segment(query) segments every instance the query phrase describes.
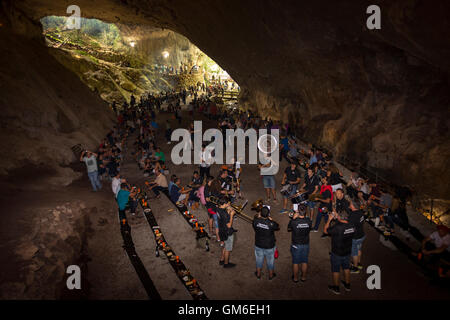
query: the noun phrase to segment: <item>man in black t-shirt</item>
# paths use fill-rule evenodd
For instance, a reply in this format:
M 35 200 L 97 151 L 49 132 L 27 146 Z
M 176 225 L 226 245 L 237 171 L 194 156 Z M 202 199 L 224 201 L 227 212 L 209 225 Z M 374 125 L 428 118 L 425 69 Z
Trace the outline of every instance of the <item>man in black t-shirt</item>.
M 288 201 L 289 198 L 296 194 L 301 175 L 300 174 L 297 168 L 295 163 L 291 163 L 289 167 L 286 168 L 282 179 L 282 185 L 288 184 L 291 186 L 291 190 L 288 195 L 283 195 L 284 199 L 283 210 L 282 208 L 281 212 L 285 212 L 289 209 L 287 209 Z
M 194 171 L 190 186 L 192 187 L 192 189 L 196 191 L 202 186 L 203 182 L 203 177 L 200 176 L 198 171 Z
M 313 194 L 317 194 L 319 191 L 319 181 L 317 175 L 315 175 L 312 167 L 307 168 L 307 174 L 305 177 L 305 181 L 302 188 L 307 192 L 308 196 L 310 196 Z M 316 203 L 317 202 L 311 201 L 307 201 L 308 214 L 311 219 L 312 220 L 313 220 L 314 214 L 314 210 Z
M 279 226 L 277 222 L 273 221 L 269 215 L 270 211 L 268 207 L 264 206 L 254 219 L 252 224 L 255 231 L 255 250 L 256 266 L 256 270 L 255 275 L 259 280 L 261 276 L 261 272 L 265 257 L 267 265 L 267 268 L 269 272 L 269 280 L 272 280 L 276 275 L 274 272 L 274 256 L 276 247 L 275 244 L 276 241 L 274 232 L 279 230 Z
M 232 181 L 230 177 L 229 176 L 228 170 L 224 169 L 223 169 L 220 174 L 218 178 L 219 181 L 221 185 L 221 192 L 222 196 L 234 197 L 234 191 L 232 187 Z
M 219 263 L 221 265 L 225 268 L 230 268 L 235 267 L 235 264 L 229 262 L 230 255 L 233 248 L 234 238 L 234 229 L 232 228 L 233 220 L 235 212 L 231 207 L 229 198 L 226 197 L 219 199 L 219 201 L 216 214 L 218 215 L 219 232 L 220 240 L 223 241 L 224 245 Z
M 340 270 L 343 269 L 344 273 L 344 280 L 342 282 L 346 291 L 350 291 L 350 258 L 352 246 L 352 241 L 355 231 L 354 225 L 348 221 L 348 214 L 345 210 L 338 213 L 334 211 L 330 216 L 324 228 L 324 233 L 331 235 L 331 255 L 330 255 L 333 285 L 329 285 L 329 290 L 336 294 L 340 294 L 339 285 Z M 330 224 L 334 219 L 334 223 L 331 227 Z
M 301 280 L 302 282 L 306 281 L 307 266 L 308 262 L 309 248 L 309 235 L 312 225 L 312 221 L 307 217 L 305 217 L 306 207 L 302 206 L 296 211 L 292 219 L 288 225 L 288 231 L 292 232 L 291 255 L 292 255 L 293 271 L 292 279 L 294 283 L 298 282 L 299 264 L 301 264 Z
M 359 205 L 355 202 L 352 199 L 349 203 L 349 210 L 350 208 L 349 217 L 349 222 L 355 226 L 355 232 L 352 241 L 352 248 L 351 252 L 352 260 L 353 265 L 351 266 L 350 271 L 352 273 L 360 273 L 360 270 L 362 270 L 362 266 L 360 262 L 362 253 L 362 245 L 365 238 L 364 225 L 365 216 L 363 211 L 359 210 Z
M 339 188 L 339 189 L 336 190 L 335 195 L 336 195 L 334 204 L 334 208 L 336 212 L 345 211 L 349 212 L 349 203 L 347 199 L 346 200 L 345 195 L 343 190 Z

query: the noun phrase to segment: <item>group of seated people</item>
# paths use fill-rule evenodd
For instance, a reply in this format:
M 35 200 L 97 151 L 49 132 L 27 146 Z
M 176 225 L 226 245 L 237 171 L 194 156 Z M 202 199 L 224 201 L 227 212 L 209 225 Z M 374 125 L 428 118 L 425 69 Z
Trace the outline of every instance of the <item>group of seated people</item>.
M 177 177 L 175 174 L 171 176 L 171 180 L 169 184 L 168 190 L 170 198 L 174 203 L 180 206 L 184 206 L 189 207 L 194 210 L 198 210 L 200 199 L 199 190 L 204 184 L 204 178 L 200 176 L 199 171 L 194 171 L 191 181 L 188 185 L 184 186 L 181 183 L 181 178 Z
M 298 145 L 294 137 L 288 137 L 283 134 L 280 143 L 281 147 L 281 151 L 287 161 L 292 164 L 293 163 L 305 169 L 304 184 L 300 191 L 306 192 L 309 196 L 323 193 L 323 183 L 322 178 L 326 178 L 325 183 L 330 186 L 333 193 L 338 189 L 344 189 L 348 196 L 361 202 L 361 207 L 365 209 L 374 220 L 376 226 L 385 229 L 385 234 L 390 234 L 394 232 L 394 225 L 398 224 L 404 229 L 408 228 L 409 224 L 406 212 L 406 199 L 397 194 L 394 197 L 377 183 L 358 175 L 356 172 L 352 172 L 348 182 L 344 181 L 342 174 L 336 166 L 332 163 L 331 158 L 325 152 L 312 148 L 307 153 L 303 150 L 298 150 Z M 317 207 L 317 203 L 323 200 L 318 201 L 308 202 L 309 208 Z
M 134 144 L 137 151 L 135 153 L 135 158 L 137 162 L 140 169 L 144 171 L 144 177 L 153 176 L 158 171 L 166 170 L 165 160 L 166 161 L 164 152 L 161 151 L 160 147 L 156 146 L 154 138 L 154 134 L 153 130 L 140 130 L 143 132 L 136 140 Z M 141 128 L 145 126 L 145 124 L 141 124 Z
M 123 142 L 120 138 L 117 128 L 115 127 L 101 143 L 98 150 L 98 156 L 97 160 L 98 166 L 98 174 L 100 179 L 103 180 L 105 179 L 110 180 L 120 171 L 120 165 L 122 158 L 122 146 Z
M 370 218 L 376 227 L 383 231 L 386 236 L 394 233 L 395 224 L 405 231 L 410 229 L 406 207 L 407 198 L 401 188 L 391 193 L 384 187 L 374 181 L 368 180 L 354 172 L 352 172 L 348 182 L 344 182 L 342 174 L 321 151 L 312 149 L 307 152 L 302 151 L 293 152 L 285 157 L 290 163 L 290 167 L 286 168 L 283 180 L 289 180 L 290 170 L 296 170 L 297 164 L 306 169 L 302 184 L 298 178 L 298 190 L 296 189 L 284 199 L 294 197 L 306 192 L 308 200 L 306 204 L 309 218 L 313 221 L 314 214 L 317 210 L 316 221 L 311 231 L 317 232 L 323 216 L 328 216 L 333 206 L 339 210 L 348 210 L 348 202 L 352 201 L 358 204 L 358 209 L 365 213 L 365 219 Z M 439 225 L 436 231 L 423 240 L 421 251 L 417 254 L 417 258 L 435 262 L 440 261 L 442 273 L 448 275 L 450 244 L 450 238 L 449 229 L 445 226 Z M 298 147 L 294 139 L 290 139 L 289 146 Z M 292 179 L 296 179 L 297 174 L 300 178 L 300 173 L 292 174 Z M 324 233 L 321 237 L 327 237 Z
M 329 201 L 336 195 L 336 191 L 340 190 L 345 191 L 348 197 L 359 201 L 361 208 L 367 212 L 374 221 L 376 227 L 384 228 L 386 234 L 390 234 L 394 232 L 394 222 L 406 229 L 408 225 L 408 221 L 405 208 L 407 200 L 394 197 L 378 184 L 357 176 L 355 172 L 352 173 L 351 177 L 347 183 L 343 180 L 342 174 L 339 170 L 330 160 L 325 160 L 316 152 L 310 151 L 310 161 L 306 163 L 298 158 L 299 161 L 291 161 L 290 165 L 294 170 L 299 162 L 304 165 L 305 173 L 303 177 L 303 184 L 299 184 L 295 185 L 292 191 L 285 199 L 286 204 L 286 198 L 292 198 L 292 195 L 306 193 L 310 199 L 315 199 L 307 202 L 308 209 L 310 217 L 314 218 L 315 208 L 318 212 L 317 220 L 320 221 L 322 212 L 329 207 Z M 284 181 L 289 180 L 288 174 L 295 177 L 300 175 L 291 174 L 286 171 Z M 295 187 L 299 186 L 298 191 Z
M 101 184 L 98 180 L 106 177 L 111 180 L 112 190 L 116 201 L 119 207 L 119 220 L 126 220 L 125 211 L 128 208 L 134 216 L 138 204 L 137 199 L 137 189 L 130 186 L 125 179 L 122 178 L 120 172 L 120 165 L 123 159 L 123 153 L 125 145 L 125 140 L 130 129 L 126 123 L 122 123 L 109 132 L 104 140 L 102 140 L 98 148 L 98 152 L 94 153 L 89 151 L 83 151 L 80 160 L 85 162 L 88 170 L 88 175 L 93 185 L 94 191 L 101 188 Z
M 309 199 L 306 203 L 307 211 L 306 215 L 311 221 L 311 232 L 317 232 L 323 220 L 334 210 L 338 212 L 351 211 L 350 207 L 363 211 L 364 219 L 372 218 L 375 225 L 389 234 L 393 234 L 395 223 L 404 229 L 408 229 L 408 218 L 406 212 L 406 199 L 394 193 L 394 196 L 378 184 L 352 172 L 350 179 L 345 183 L 342 174 L 326 152 L 312 148 L 308 151 L 300 150 L 295 138 L 286 131 L 282 129 L 280 145 L 280 155 L 290 163 L 283 177 L 283 183 L 291 179 L 298 179 L 295 190 L 285 198 L 285 203 L 290 202 L 293 195 L 297 195 L 303 192 L 308 194 Z M 196 210 L 201 202 L 205 206 L 208 213 L 208 224 L 210 234 L 219 241 L 219 224 L 217 216 L 217 201 L 232 202 L 238 195 L 237 189 L 236 164 L 224 166 L 217 177 L 200 175 L 198 171 L 194 171 L 191 180 L 187 185 L 183 185 L 180 177 L 173 174 L 168 182 L 164 154 L 155 144 L 155 130 L 152 129 L 151 122 L 138 122 L 139 136 L 135 144 L 137 148 L 136 159 L 146 175 L 153 176 L 147 187 L 158 199 L 162 193 L 167 194 L 172 202 L 180 206 L 186 206 Z M 425 239 L 419 257 L 446 257 L 448 262 L 449 240 L 448 228 L 439 226 L 439 230 Z M 136 196 L 137 192 L 116 171 L 113 180 L 113 189 L 121 212 L 129 208 L 132 214 L 136 211 L 137 204 Z M 219 126 L 230 128 L 254 126 L 256 122 L 252 119 L 247 119 L 243 113 L 238 112 L 227 115 L 231 120 L 219 122 Z M 114 146 L 108 140 L 102 154 L 108 161 L 120 155 L 119 134 L 114 132 L 111 136 Z M 352 272 L 359 272 L 362 243 L 361 240 L 351 267 Z M 259 122 L 259 126 L 267 126 L 278 127 L 276 123 Z M 306 170 L 304 174 L 293 173 L 300 167 Z M 324 232 L 323 237 L 328 236 Z
M 172 202 L 179 206 L 185 206 L 195 210 L 199 209 L 200 203 L 205 206 L 208 212 L 209 223 L 209 231 L 213 234 L 218 234 L 217 225 L 217 221 L 214 220 L 214 214 L 211 209 L 210 201 L 208 200 L 211 196 L 217 199 L 223 198 L 225 196 L 231 200 L 236 198 L 237 193 L 235 187 L 236 180 L 233 174 L 233 166 L 223 166 L 217 179 L 211 176 L 202 177 L 197 170 L 194 170 L 190 183 L 186 185 L 182 185 L 181 178 L 174 174 L 171 177 L 165 189 L 166 181 L 165 179 L 162 187 L 156 180 L 150 184 L 150 188 L 157 194 L 158 192 L 167 190 L 169 196 Z M 157 174 L 163 176 L 162 172 Z

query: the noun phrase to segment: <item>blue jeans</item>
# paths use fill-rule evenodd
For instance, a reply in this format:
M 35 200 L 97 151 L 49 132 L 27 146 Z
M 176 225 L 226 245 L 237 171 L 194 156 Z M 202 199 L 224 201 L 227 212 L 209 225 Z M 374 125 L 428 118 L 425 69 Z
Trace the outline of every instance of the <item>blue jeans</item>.
M 88 172 L 88 176 L 92 185 L 94 191 L 96 191 L 102 188 L 102 185 L 99 179 L 98 172 L 99 171 L 94 171 L 92 172 Z
M 267 267 L 269 271 L 274 269 L 274 261 L 275 247 L 270 249 L 265 249 L 255 246 L 256 267 L 257 268 L 262 269 L 264 261 L 264 258 L 266 258 Z
M 217 214 L 213 214 L 215 215 L 211 215 L 213 219 L 215 228 L 218 229 L 219 229 L 219 226 Z
M 298 185 L 292 185 L 292 189 L 290 193 L 287 196 L 283 195 L 284 198 L 288 198 L 288 199 L 296 194 L 297 192 Z
M 313 229 L 316 230 L 318 230 L 319 227 L 323 216 L 327 217 L 328 215 L 328 213 L 321 212 L 323 211 L 319 209 L 318 212 L 316 219 L 316 221 L 315 225 Z

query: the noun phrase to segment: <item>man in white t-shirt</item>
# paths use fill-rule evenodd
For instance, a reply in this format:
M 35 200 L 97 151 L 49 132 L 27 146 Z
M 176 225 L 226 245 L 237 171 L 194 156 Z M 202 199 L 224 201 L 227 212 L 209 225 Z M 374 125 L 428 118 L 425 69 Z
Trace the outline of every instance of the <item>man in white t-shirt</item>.
M 206 146 L 202 144 L 202 150 L 200 154 L 201 163 L 200 166 L 200 176 L 203 180 L 206 179 L 205 176 L 208 177 L 210 176 L 210 167 L 212 162 L 211 151 L 212 150 L 206 150 Z
M 86 150 L 82 152 L 80 157 L 80 161 L 85 163 L 86 164 L 88 176 L 92 185 L 94 191 L 100 190 L 102 187 L 102 185 L 99 179 L 98 173 L 97 160 L 97 154 Z
M 148 184 L 149 188 L 149 190 L 152 190 L 156 197 L 160 199 L 160 192 L 167 192 L 168 190 L 168 184 L 167 179 L 164 174 L 162 174 L 160 170 L 155 170 L 155 174 L 156 176 L 155 180 L 151 183 Z
M 121 183 L 126 182 L 125 179 L 121 179 L 120 177 L 120 173 L 117 173 L 115 177 L 113 177 L 112 182 L 112 190 L 116 198 L 117 198 L 117 195 L 120 190 Z
M 426 257 L 430 259 L 430 262 L 438 262 L 442 259 L 448 262 L 450 261 L 450 239 L 449 228 L 443 225 L 437 226 L 437 231 L 433 232 L 429 237 L 425 238 L 422 242 L 422 247 L 421 252 L 417 255 L 420 261 L 421 260 Z
M 437 249 L 431 251 L 437 251 L 434 253 L 439 253 L 445 251 L 446 251 L 450 252 L 450 237 L 449 230 L 447 227 L 443 226 L 438 226 L 438 230 L 434 232 L 429 236 L 429 240 L 434 244 Z M 432 252 L 428 251 L 426 251 L 430 253 Z

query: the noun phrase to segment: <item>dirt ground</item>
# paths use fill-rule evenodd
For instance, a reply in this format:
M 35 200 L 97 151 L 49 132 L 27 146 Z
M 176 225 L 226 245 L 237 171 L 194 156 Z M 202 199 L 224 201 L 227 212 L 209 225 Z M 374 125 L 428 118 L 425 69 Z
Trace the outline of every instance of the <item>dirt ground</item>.
M 379 241 L 379 235 L 366 224 L 365 229 L 367 236 L 363 246 L 363 266 L 378 265 L 381 270 L 381 290 L 369 290 L 365 283 L 369 275 L 364 272 L 351 276 L 352 291 L 348 292 L 341 290 L 341 296 L 336 296 L 328 291 L 327 286 L 331 280 L 329 256 L 330 240 L 320 238 L 321 232 L 311 234 L 311 244 L 307 282 L 294 284 L 291 279 L 290 233 L 287 233 L 288 215 L 279 213 L 281 202 L 277 205 L 272 204 L 272 218 L 281 224 L 277 235 L 277 245 L 280 255 L 275 264 L 276 279 L 268 281 L 268 272 L 264 268 L 261 280 L 255 278 L 254 233 L 251 225 L 240 219 L 235 219 L 234 228 L 238 230 L 230 260 L 238 265 L 230 270 L 219 266 L 220 246 L 212 239 L 209 252 L 197 244 L 194 232 L 167 198 L 163 196 L 159 199 L 151 200 L 150 205 L 168 243 L 194 276 L 209 299 L 388 299 L 450 299 L 450 294 L 447 290 L 431 285 L 418 268 L 402 254 L 382 246 Z M 86 206 L 93 208 L 90 218 L 92 223 L 93 233 L 88 242 L 88 250 L 91 261 L 88 265 L 89 299 L 147 299 L 147 295 L 122 247 L 122 240 L 119 230 L 117 210 L 109 182 L 104 182 L 103 190 L 97 193 L 90 192 L 90 184 L 86 176 L 56 193 L 52 192 L 43 192 L 4 194 L 1 202 L 3 222 L 1 227 L 2 255 L 2 281 L 15 276 L 15 264 L 11 248 L 15 235 L 26 231 L 26 222 L 30 215 L 75 198 L 86 202 Z M 192 299 L 173 271 L 164 255 L 155 258 L 155 240 L 140 207 L 137 216 L 130 219 L 133 239 L 138 253 L 150 276 L 163 299 Z M 243 165 L 242 182 L 243 196 L 251 203 L 265 195 L 257 165 Z M 166 155 L 170 173 L 180 175 L 183 184 L 189 183 L 195 165 L 174 165 L 170 163 L 170 153 L 174 143 L 167 145 L 162 132 L 159 137 L 161 146 Z M 143 184 L 145 180 L 135 161 L 127 154 L 121 172 L 132 183 Z M 278 191 L 283 172 L 288 163 L 283 160 L 276 180 Z M 201 207 L 193 214 L 206 223 L 206 212 Z M 161 114 L 157 119 L 162 124 L 170 114 Z M 210 173 L 217 175 L 220 166 L 214 165 Z M 183 119 L 182 127 L 187 127 L 189 120 L 187 114 Z M 249 215 L 254 215 L 249 206 L 244 211 Z M 132 149 L 132 139 L 128 143 L 128 152 Z M 106 219 L 106 224 L 97 223 L 101 218 Z M 172 128 L 179 126 L 172 120 Z

